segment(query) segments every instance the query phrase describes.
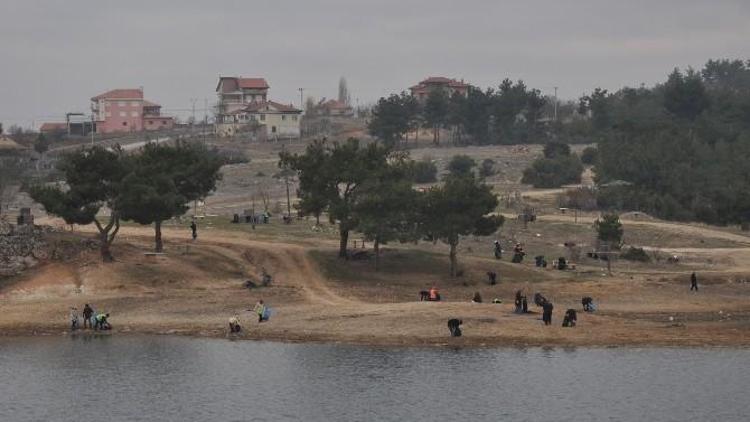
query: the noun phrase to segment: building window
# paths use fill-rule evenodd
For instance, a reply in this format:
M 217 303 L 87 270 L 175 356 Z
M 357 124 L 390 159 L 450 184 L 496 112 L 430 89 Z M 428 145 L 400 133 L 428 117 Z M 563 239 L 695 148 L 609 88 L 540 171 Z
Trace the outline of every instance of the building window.
M 298 117 L 295 115 L 293 115 L 292 118 L 293 121 L 297 121 Z
M 153 125 L 153 121 L 151 120 L 149 120 L 148 123 L 149 125 Z
M 276 126 L 272 126 L 272 133 L 276 133 Z
M 166 121 L 162 121 L 161 123 L 162 125 L 166 125 Z
M 134 117 L 138 117 L 138 113 L 137 111 L 133 111 L 132 113 L 131 111 L 131 116 Z
M 118 106 L 123 107 L 127 106 L 126 105 L 126 102 L 122 101 L 119 101 L 118 104 Z
M 140 102 L 134 101 L 132 101 L 131 104 L 132 107 L 138 107 L 139 103 Z
M 127 126 L 127 122 L 122 122 L 122 126 Z
M 119 114 L 120 117 L 126 117 L 127 115 L 128 114 L 124 111 L 120 111 Z
M 260 114 L 260 119 L 261 121 L 265 121 L 265 114 Z

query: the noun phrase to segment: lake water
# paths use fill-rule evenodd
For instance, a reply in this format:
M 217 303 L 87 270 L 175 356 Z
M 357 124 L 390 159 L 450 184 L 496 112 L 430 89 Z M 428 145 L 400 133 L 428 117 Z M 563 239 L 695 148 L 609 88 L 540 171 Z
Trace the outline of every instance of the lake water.
M 0 421 L 400 421 L 750 421 L 750 349 L 527 348 L 487 349 L 395 349 L 329 345 L 307 345 L 172 337 L 120 336 L 0 339 Z

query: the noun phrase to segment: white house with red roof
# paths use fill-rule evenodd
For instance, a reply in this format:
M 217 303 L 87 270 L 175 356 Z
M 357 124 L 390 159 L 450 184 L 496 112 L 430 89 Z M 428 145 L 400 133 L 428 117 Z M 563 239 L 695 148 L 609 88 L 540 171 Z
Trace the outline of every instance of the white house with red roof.
M 445 77 L 437 77 L 433 76 L 425 79 L 414 86 L 410 87 L 411 94 L 420 102 L 424 102 L 433 90 L 443 90 L 449 97 L 457 93 L 465 97 L 467 96 L 470 85 L 466 83 L 462 80 L 458 81 L 458 80 Z
M 268 91 L 270 87 L 264 78 L 227 77 L 221 76 L 219 80 L 216 89 L 218 100 L 216 116 L 216 132 L 221 136 L 231 136 L 244 130 L 252 131 L 266 138 L 298 138 L 300 134 L 300 120 L 302 111 L 292 106 L 268 100 Z
M 96 121 L 96 133 L 135 132 L 145 130 L 171 129 L 174 125 L 174 118 L 167 116 L 161 116 L 161 105 L 144 100 L 143 89 L 114 89 L 91 98 L 91 109 Z

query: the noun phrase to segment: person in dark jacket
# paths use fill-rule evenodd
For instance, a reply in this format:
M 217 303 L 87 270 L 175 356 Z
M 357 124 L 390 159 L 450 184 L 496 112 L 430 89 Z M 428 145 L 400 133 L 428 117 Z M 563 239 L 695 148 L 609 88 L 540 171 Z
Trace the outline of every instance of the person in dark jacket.
M 192 239 L 195 241 L 197 238 L 197 226 L 195 221 L 192 221 L 190 225 L 190 227 L 192 234 Z
M 92 316 L 94 315 L 94 311 L 92 307 L 88 304 L 85 304 L 85 305 L 82 312 L 83 318 L 83 326 L 84 330 L 88 325 L 88 329 L 93 328 L 93 324 L 91 322 Z
M 542 307 L 543 307 L 543 320 L 545 325 L 551 325 L 552 319 L 553 304 L 549 301 L 545 301 L 545 302 Z
M 448 326 L 450 333 L 452 337 L 458 337 L 462 335 L 462 330 L 461 332 L 460 325 L 462 324 L 462 320 L 453 318 L 453 319 L 448 320 Z
M 695 272 L 694 271 L 691 275 L 690 279 L 691 281 L 691 285 L 690 290 L 693 291 L 693 290 L 698 291 L 697 276 Z

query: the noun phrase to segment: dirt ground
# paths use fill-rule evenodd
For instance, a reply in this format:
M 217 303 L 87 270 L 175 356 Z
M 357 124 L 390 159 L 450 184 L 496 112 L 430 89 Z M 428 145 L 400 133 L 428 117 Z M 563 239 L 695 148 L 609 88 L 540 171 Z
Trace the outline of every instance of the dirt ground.
M 463 276 L 454 280 L 447 277 L 446 254 L 419 247 L 387 247 L 383 255 L 383 271 L 375 272 L 371 261 L 341 261 L 336 258 L 335 239 L 311 236 L 293 244 L 266 240 L 239 230 L 219 229 L 201 232 L 197 242 L 190 241 L 186 230 L 166 228 L 167 254 L 159 257 L 143 254 L 152 246 L 149 228 L 125 227 L 113 250 L 118 261 L 104 265 L 94 252 L 74 262 L 48 264 L 3 283 L 0 292 L 0 333 L 11 335 L 66 333 L 68 307 L 91 303 L 98 310 L 111 313 L 115 332 L 171 334 L 225 337 L 228 318 L 238 313 L 244 329 L 239 338 L 291 341 L 335 342 L 380 345 L 457 345 L 480 346 L 524 345 L 664 345 L 669 346 L 750 345 L 750 285 L 739 276 L 750 273 L 750 269 L 734 263 L 700 274 L 701 290 L 697 293 L 688 291 L 689 266 L 656 272 L 622 266 L 612 277 L 602 276 L 596 268 L 581 266 L 574 272 L 534 268 L 531 262 L 517 264 L 471 255 L 462 256 Z M 531 304 L 531 314 L 513 314 L 513 295 L 520 288 L 530 297 L 540 291 L 555 304 L 552 327 L 543 326 L 539 309 Z M 243 280 L 257 277 L 263 267 L 275 276 L 272 286 L 250 290 L 243 287 Z M 259 324 L 249 309 L 261 298 L 274 310 L 270 321 Z M 418 291 L 437 285 L 446 300 L 442 302 L 419 302 Z M 446 321 L 454 317 L 463 319 L 463 338 L 449 338 Z M 578 309 L 579 322 L 576 328 L 561 328 L 562 316 L 567 308 Z M 591 315 L 581 312 L 580 297 L 593 296 L 600 309 Z M 500 275 L 500 284 L 490 287 L 484 274 L 491 269 Z M 733 257 L 745 259 L 750 251 L 745 247 L 731 248 Z M 482 294 L 485 303 L 476 304 L 469 302 L 475 290 Z M 489 303 L 494 298 L 502 299 L 502 304 Z

